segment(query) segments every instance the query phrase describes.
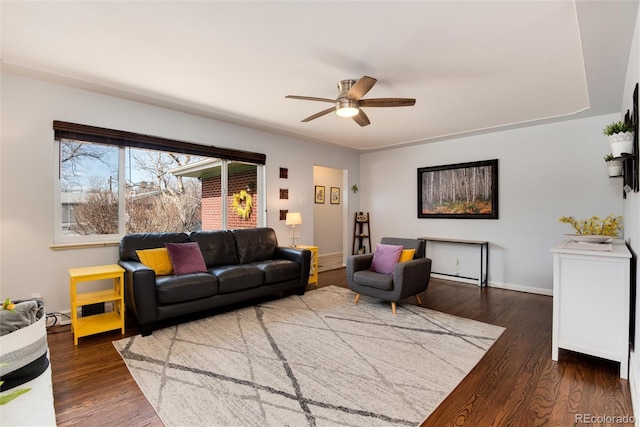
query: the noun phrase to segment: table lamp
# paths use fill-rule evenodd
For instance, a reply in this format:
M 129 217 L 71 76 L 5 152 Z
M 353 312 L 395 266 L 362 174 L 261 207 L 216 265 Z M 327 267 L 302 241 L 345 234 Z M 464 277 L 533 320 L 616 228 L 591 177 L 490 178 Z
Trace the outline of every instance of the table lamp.
M 291 225 L 292 227 L 292 247 L 295 247 L 295 226 L 298 225 L 302 224 L 301 216 L 301 212 L 288 212 L 286 215 L 286 219 L 285 221 L 286 225 Z

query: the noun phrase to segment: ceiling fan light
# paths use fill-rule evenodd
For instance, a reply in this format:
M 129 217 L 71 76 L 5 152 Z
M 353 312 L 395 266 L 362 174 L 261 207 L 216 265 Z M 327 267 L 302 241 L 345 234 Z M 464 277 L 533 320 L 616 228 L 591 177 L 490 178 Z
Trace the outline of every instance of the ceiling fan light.
M 341 117 L 353 117 L 357 115 L 359 111 L 359 109 L 358 108 L 350 107 L 344 107 L 336 110 L 336 114 Z
M 359 112 L 358 103 L 354 101 L 350 100 L 339 100 L 337 103 L 336 114 L 341 117 L 352 117 L 356 116 Z

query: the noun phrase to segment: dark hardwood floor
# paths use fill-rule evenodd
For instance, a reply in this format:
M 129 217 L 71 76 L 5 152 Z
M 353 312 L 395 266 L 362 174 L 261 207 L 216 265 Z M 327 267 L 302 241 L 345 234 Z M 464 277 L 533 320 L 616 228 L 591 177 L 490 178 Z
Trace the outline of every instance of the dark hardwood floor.
M 422 425 L 427 426 L 570 426 L 583 424 L 577 416 L 606 416 L 611 422 L 596 425 L 633 425 L 616 422 L 616 417 L 628 417 L 633 415 L 628 381 L 619 379 L 619 364 L 588 356 L 561 350 L 559 363 L 551 361 L 552 298 L 543 296 L 491 288 L 480 289 L 475 285 L 432 279 L 429 288 L 422 296 L 424 307 L 505 327 L 505 331 L 473 370 Z M 48 334 L 57 422 L 59 426 L 162 426 L 161 422 L 131 376 L 111 342 L 123 336 L 117 331 L 81 338 L 78 347 L 74 346 L 69 326 L 53 326 Z M 320 286 L 336 285 L 346 287 L 345 270 L 340 269 L 319 273 Z M 134 320 L 127 318 L 127 336 L 139 333 Z M 403 303 L 414 304 L 416 299 L 410 298 Z

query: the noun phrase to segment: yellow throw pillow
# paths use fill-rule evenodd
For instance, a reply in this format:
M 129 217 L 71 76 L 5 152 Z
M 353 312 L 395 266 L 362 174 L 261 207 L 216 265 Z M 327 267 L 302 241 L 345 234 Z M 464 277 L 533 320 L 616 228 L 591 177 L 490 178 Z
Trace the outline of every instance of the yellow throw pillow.
M 403 249 L 400 256 L 398 263 L 400 263 L 412 260 L 415 254 L 415 249 Z
M 137 250 L 136 252 L 142 263 L 155 271 L 156 275 L 169 275 L 173 273 L 173 267 L 168 252 L 167 248 L 156 248 L 158 249 Z

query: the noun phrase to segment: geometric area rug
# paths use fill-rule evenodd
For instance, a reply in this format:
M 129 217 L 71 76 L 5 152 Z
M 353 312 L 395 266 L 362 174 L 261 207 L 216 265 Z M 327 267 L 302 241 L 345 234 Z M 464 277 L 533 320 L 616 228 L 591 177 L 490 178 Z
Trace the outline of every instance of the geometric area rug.
M 166 426 L 413 426 L 420 425 L 472 369 L 501 334 L 504 328 L 441 313 L 413 305 L 401 305 L 394 317 L 388 303 L 364 296 L 354 305 L 354 292 L 341 287 L 331 286 L 311 291 L 302 296 L 294 295 L 154 331 L 150 337 L 134 336 L 113 342 L 139 386 Z

